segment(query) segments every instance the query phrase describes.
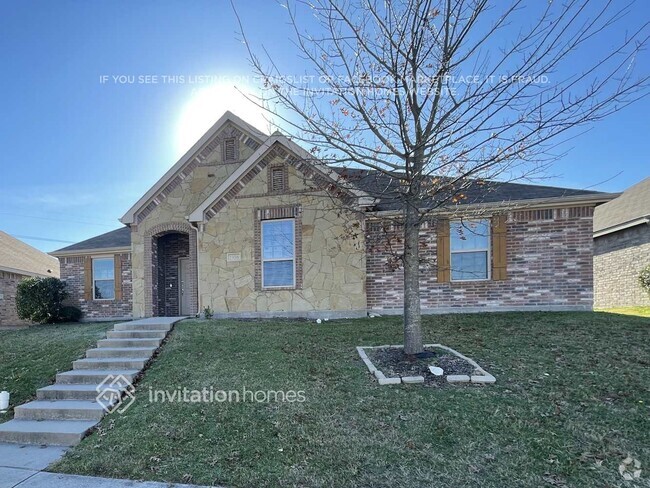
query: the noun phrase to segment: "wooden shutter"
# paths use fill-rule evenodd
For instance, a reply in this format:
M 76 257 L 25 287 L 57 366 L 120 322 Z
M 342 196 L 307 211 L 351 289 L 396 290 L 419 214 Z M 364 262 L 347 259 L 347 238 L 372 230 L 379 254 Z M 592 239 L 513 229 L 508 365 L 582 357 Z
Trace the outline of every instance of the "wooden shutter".
M 92 260 L 91 256 L 85 256 L 84 267 L 84 277 L 85 281 L 84 292 L 84 296 L 86 301 L 91 301 L 93 298 L 93 290 L 92 267 Z
M 507 215 L 501 214 L 503 215 L 496 215 L 492 217 L 492 280 L 498 281 L 507 279 Z
M 115 300 L 122 300 L 122 285 L 121 262 L 121 254 L 114 254 L 114 280 L 115 296 Z
M 437 219 L 437 282 L 450 282 L 450 228 L 448 219 Z

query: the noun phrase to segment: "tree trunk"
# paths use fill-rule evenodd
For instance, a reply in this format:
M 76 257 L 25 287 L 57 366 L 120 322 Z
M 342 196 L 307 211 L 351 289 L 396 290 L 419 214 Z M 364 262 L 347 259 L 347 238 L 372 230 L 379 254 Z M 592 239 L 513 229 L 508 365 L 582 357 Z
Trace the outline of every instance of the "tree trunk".
M 404 350 L 406 354 L 416 354 L 423 351 L 423 344 L 421 326 L 421 316 L 419 287 L 420 281 L 419 252 L 419 214 L 418 209 L 408 203 L 405 210 L 404 229 L 404 254 L 403 258 L 404 270 Z

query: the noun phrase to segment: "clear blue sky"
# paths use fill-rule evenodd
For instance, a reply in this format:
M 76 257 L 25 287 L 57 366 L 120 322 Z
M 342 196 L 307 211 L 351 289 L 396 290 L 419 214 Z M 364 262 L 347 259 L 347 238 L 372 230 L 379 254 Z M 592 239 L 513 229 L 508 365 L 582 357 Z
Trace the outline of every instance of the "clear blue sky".
M 251 75 L 245 50 L 236 33 L 238 29 L 228 0 L 160 1 L 53 1 L 0 0 L 0 165 L 0 228 L 47 252 L 65 246 L 65 242 L 31 239 L 23 236 L 75 242 L 119 227 L 118 218 L 171 166 L 206 125 L 220 117 L 223 99 L 215 105 L 215 113 L 202 114 L 200 123 L 185 123 L 197 111 L 197 93 L 210 88 L 195 77 L 205 75 L 231 77 Z M 650 175 L 649 136 L 650 98 L 646 99 L 598 124 L 588 133 L 571 142 L 572 152 L 553 167 L 554 176 L 544 184 L 618 192 Z M 283 65 L 297 74 L 303 72 L 290 41 L 284 9 L 272 0 L 240 1 L 238 9 L 253 41 L 270 46 Z M 119 84 L 110 79 L 102 83 L 102 76 L 124 75 L 136 77 L 136 83 Z M 650 18 L 650 1 L 637 4 L 635 18 Z M 162 75 L 184 77 L 183 83 L 162 82 Z M 142 83 L 145 75 L 158 75 L 156 83 Z M 647 72 L 649 58 L 647 51 L 639 61 Z M 238 113 L 237 106 L 224 107 Z

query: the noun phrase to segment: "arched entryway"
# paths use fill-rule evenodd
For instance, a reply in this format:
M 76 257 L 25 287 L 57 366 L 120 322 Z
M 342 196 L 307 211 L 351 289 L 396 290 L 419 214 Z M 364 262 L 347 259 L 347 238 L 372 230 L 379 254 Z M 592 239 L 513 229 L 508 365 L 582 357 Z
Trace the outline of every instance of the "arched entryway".
M 196 314 L 198 310 L 197 275 L 196 258 L 196 233 L 190 225 L 185 223 L 168 223 L 156 226 L 148 231 L 145 236 L 145 312 L 147 316 L 191 316 Z

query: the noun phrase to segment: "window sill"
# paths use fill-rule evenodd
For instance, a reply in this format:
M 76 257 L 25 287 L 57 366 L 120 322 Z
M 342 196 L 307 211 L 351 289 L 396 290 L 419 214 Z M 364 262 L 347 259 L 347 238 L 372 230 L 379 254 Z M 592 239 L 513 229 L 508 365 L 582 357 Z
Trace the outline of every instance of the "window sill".
M 490 278 L 487 278 L 483 279 L 477 279 L 457 280 L 450 280 L 450 283 L 454 284 L 455 283 L 470 283 L 481 282 L 485 282 L 494 281 Z

